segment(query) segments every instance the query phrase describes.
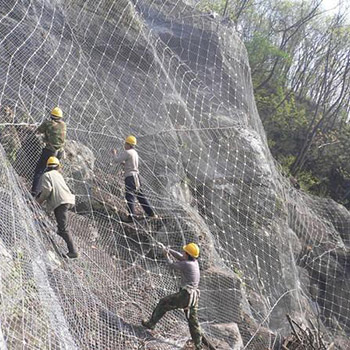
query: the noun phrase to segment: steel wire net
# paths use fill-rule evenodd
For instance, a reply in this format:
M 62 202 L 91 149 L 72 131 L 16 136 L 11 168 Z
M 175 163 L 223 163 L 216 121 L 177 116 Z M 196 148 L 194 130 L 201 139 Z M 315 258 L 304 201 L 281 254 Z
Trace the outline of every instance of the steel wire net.
M 168 267 L 157 242 L 178 250 L 187 242 L 197 242 L 201 250 L 201 272 L 199 318 L 206 342 L 219 349 L 266 349 L 280 346 L 291 331 L 287 313 L 301 325 L 318 328 L 326 343 L 346 338 L 350 328 L 348 267 L 349 215 L 346 209 L 330 200 L 313 198 L 293 188 L 280 173 L 269 152 L 254 100 L 246 51 L 230 24 L 197 9 L 187 2 L 174 0 L 86 0 L 24 1 L 0 0 L 0 130 L 1 134 L 0 199 L 0 349 L 192 349 L 186 320 L 181 310 L 170 312 L 160 321 L 153 333 L 141 328 L 140 320 L 149 316 L 159 299 L 178 290 L 180 277 Z M 56 232 L 55 218 L 34 202 L 29 192 L 35 166 L 43 145 L 35 130 L 57 104 L 62 109 L 68 130 L 66 156 L 62 162 L 63 174 L 78 203 L 69 214 L 69 226 L 79 251 L 79 260 L 64 260 L 60 255 L 67 248 Z M 126 212 L 122 167 L 113 162 L 112 149 L 122 149 L 125 137 L 130 134 L 137 136 L 142 186 L 159 219 L 138 221 L 133 224 L 124 224 L 120 219 Z

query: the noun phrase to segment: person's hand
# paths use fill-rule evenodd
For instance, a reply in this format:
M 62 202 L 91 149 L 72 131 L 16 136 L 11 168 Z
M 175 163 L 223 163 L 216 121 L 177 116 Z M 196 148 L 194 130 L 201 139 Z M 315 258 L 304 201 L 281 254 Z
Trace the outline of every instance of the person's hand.
M 165 256 L 166 258 L 169 256 L 169 252 L 168 249 L 165 248 L 163 251 L 164 258 Z
M 169 254 L 168 247 L 166 247 L 163 243 L 159 242 L 157 242 L 158 247 L 161 249 L 162 249 L 164 256 L 167 256 Z
M 167 249 L 167 248 L 163 243 L 159 242 L 158 243 L 158 247 L 164 251 L 168 250 Z

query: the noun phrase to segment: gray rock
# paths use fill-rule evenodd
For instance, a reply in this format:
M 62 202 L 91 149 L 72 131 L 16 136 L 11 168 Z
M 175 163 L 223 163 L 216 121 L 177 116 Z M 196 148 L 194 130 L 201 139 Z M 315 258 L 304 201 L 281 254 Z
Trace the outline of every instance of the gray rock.
M 75 180 L 83 182 L 92 180 L 94 176 L 95 157 L 92 151 L 88 147 L 81 143 L 73 140 L 67 140 L 65 146 L 65 157 L 63 162 L 65 172 L 70 174 L 71 177 Z
M 228 342 L 228 346 L 227 349 L 237 350 L 241 350 L 244 346 L 242 338 L 240 334 L 239 328 L 237 324 L 233 322 L 234 323 L 224 324 L 216 324 L 212 325 L 212 328 L 217 337 L 218 338 L 226 339 L 226 342 Z M 224 347 L 221 348 L 224 349 Z
M 1 104 L 10 100 L 18 111 L 29 111 L 29 120 L 38 124 L 47 116 L 53 104 L 59 103 L 64 112 L 68 128 L 67 156 L 63 163 L 64 174 L 78 199 L 79 215 L 70 213 L 70 224 L 84 252 L 78 262 L 41 275 L 57 296 L 77 343 L 84 349 L 137 348 L 142 340 L 137 333 L 140 318 L 151 310 L 158 298 L 178 289 L 178 281 L 151 246 L 154 239 L 179 250 L 184 242 L 197 241 L 201 246 L 202 292 L 199 312 L 201 323 L 222 347 L 233 346 L 232 332 L 239 333 L 250 349 L 270 348 L 279 335 L 288 333 L 287 312 L 299 320 L 315 319 L 319 313 L 322 329 L 331 337 L 337 330 L 350 334 L 349 313 L 349 212 L 329 199 L 313 198 L 293 189 L 276 168 L 268 148 L 264 131 L 256 109 L 246 48 L 231 27 L 192 8 L 192 1 L 151 0 L 131 1 L 88 0 L 34 1 L 30 3 L 2 1 L 0 68 Z M 47 257 L 43 250 L 52 246 L 47 237 L 47 226 L 33 224 L 33 216 L 39 210 L 26 205 L 28 193 L 6 162 L 2 151 L 1 163 L 0 229 L 6 246 L 18 246 L 30 255 Z M 132 133 L 137 136 L 143 189 L 162 219 L 156 222 L 125 226 L 118 221 L 118 212 L 125 210 L 123 180 L 119 169 L 110 160 L 111 149 L 122 145 L 125 136 Z M 12 348 L 23 347 L 22 339 L 38 339 L 38 345 L 48 342 L 62 346 L 59 326 L 42 329 L 54 315 L 39 299 L 31 285 L 30 267 L 26 266 L 22 279 L 14 279 L 28 296 L 22 310 L 29 317 L 17 323 L 39 320 L 17 341 L 17 334 L 24 330 L 13 321 L 7 329 Z M 21 130 L 14 170 L 31 180 L 41 144 L 28 130 Z M 165 349 L 177 342 L 174 331 L 183 320 L 183 314 L 174 312 L 164 320 L 160 332 L 168 337 L 169 341 L 152 340 L 154 348 Z M 98 311 L 104 308 L 122 312 L 129 334 L 125 336 L 101 321 Z M 48 231 L 54 235 L 53 223 Z M 43 265 L 51 265 L 43 258 Z

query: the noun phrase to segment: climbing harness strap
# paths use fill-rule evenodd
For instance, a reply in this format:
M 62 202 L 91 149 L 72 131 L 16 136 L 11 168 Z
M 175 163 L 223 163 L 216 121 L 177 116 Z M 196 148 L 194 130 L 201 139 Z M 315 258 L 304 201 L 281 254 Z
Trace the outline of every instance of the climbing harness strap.
M 54 156 L 58 158 L 59 159 L 65 159 L 65 152 L 63 148 L 61 148 L 59 149 L 54 152 Z
M 200 292 L 199 289 L 192 288 L 191 286 L 185 286 L 187 287 L 183 287 L 182 289 L 187 291 L 189 295 L 189 300 L 188 304 L 184 309 L 185 315 L 187 319 L 188 320 L 190 316 L 190 309 L 197 305 L 200 296 Z
M 139 176 L 138 174 L 133 174 L 133 177 L 135 186 L 135 190 L 136 194 L 140 189 L 141 185 L 140 183 Z

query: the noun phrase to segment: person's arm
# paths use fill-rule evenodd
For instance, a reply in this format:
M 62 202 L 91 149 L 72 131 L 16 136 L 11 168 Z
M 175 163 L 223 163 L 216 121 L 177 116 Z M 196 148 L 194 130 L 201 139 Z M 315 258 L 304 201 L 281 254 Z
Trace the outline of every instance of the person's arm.
M 170 267 L 180 271 L 184 271 L 185 268 L 186 270 L 186 265 L 187 265 L 186 261 L 182 260 L 183 261 L 175 261 L 175 262 L 168 258 L 168 262 Z
M 65 122 L 62 123 L 64 123 L 63 134 L 64 135 L 63 138 L 64 138 L 63 145 L 64 146 L 66 142 L 67 136 L 67 126 Z
M 37 202 L 40 204 L 47 200 L 50 195 L 52 191 L 52 185 L 48 177 L 46 176 L 42 176 L 42 187 L 41 192 L 38 198 L 37 197 Z
M 157 242 L 158 247 L 162 249 L 163 251 L 163 253 L 166 258 L 168 263 L 175 266 L 175 268 L 178 264 L 176 263 L 180 263 L 186 261 L 186 257 L 182 254 L 165 246 L 163 243 L 159 242 Z M 174 262 L 173 258 L 175 258 L 179 261 L 175 262 Z
M 124 152 L 121 152 L 118 156 L 115 151 L 114 156 L 115 157 L 114 160 L 116 163 L 120 163 L 126 161 L 128 159 L 129 155 L 127 152 L 123 151 Z
M 43 133 L 45 132 L 46 128 L 47 121 L 44 121 L 36 130 L 35 132 L 38 133 Z
M 173 257 L 177 260 L 181 261 L 186 260 L 185 256 L 183 254 L 172 249 L 168 249 L 168 251 L 171 255 Z

